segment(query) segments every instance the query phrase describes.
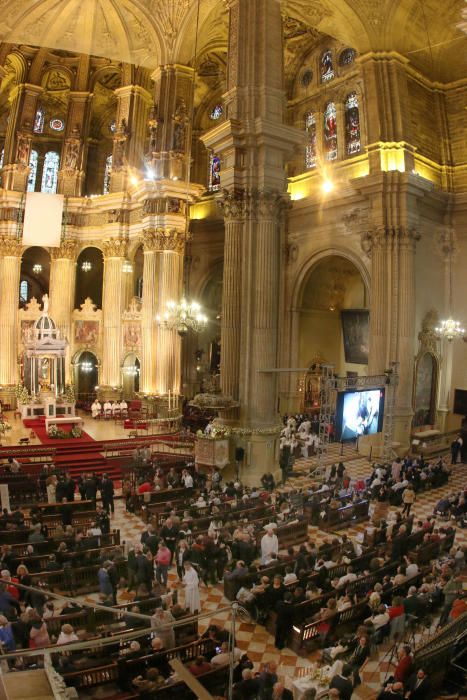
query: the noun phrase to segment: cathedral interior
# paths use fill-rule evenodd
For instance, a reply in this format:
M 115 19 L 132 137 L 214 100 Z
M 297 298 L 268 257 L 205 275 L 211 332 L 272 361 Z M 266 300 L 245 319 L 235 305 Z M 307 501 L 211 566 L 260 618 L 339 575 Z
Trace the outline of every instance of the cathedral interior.
M 392 421 L 367 444 L 404 456 L 418 436 L 467 435 L 467 158 L 467 6 L 464 0 L 103 0 L 0 0 L 0 402 L 14 412 L 21 393 L 74 395 L 79 405 L 120 401 L 159 406 L 162 418 L 197 396 L 197 407 L 219 408 L 216 424 L 229 430 L 231 457 L 241 447 L 242 482 L 253 486 L 266 470 L 278 475 L 282 416 L 303 412 L 323 417 L 325 393 L 315 381 L 318 367 L 347 387 L 386 383 L 386 414 Z M 49 354 L 38 363 L 31 337 L 49 343 Z

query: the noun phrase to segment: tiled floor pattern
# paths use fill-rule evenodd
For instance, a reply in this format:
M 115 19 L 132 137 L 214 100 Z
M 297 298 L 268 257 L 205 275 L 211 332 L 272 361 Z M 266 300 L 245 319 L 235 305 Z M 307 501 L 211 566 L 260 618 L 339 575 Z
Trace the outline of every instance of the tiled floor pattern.
M 252 661 L 258 665 L 272 659 L 279 664 L 279 673 L 290 688 L 293 679 L 303 675 L 308 675 L 310 667 L 319 657 L 319 652 L 315 652 L 306 658 L 299 657 L 292 651 L 286 648 L 279 652 L 274 646 L 274 639 L 261 625 L 242 621 L 237 624 L 237 646 L 247 652 Z M 199 622 L 202 631 L 210 621 L 224 626 L 230 620 L 230 611 L 218 612 L 220 608 L 228 606 L 229 602 L 223 596 L 222 583 L 208 588 L 202 584 L 200 590 L 203 613 L 213 613 L 210 617 Z M 421 518 L 432 515 L 434 506 L 444 491 L 452 492 L 464 487 L 466 482 L 465 467 L 461 465 L 455 468 L 447 487 L 420 494 L 414 508 L 415 516 Z M 375 658 L 369 661 L 362 674 L 362 687 L 354 693 L 354 698 L 374 697 L 386 675 L 387 662 L 379 663 L 387 652 L 387 647 L 383 647 Z M 123 541 L 139 541 L 140 534 L 144 527 L 139 518 L 124 511 L 123 503 L 118 501 L 116 511 L 111 525 L 120 528 Z M 366 460 L 359 458 L 348 463 L 347 467 L 353 479 L 368 476 L 370 466 Z M 319 544 L 327 534 L 316 527 L 309 526 L 309 534 Z M 311 480 L 304 477 L 294 477 L 288 483 L 287 488 L 303 486 Z M 349 533 L 353 536 L 365 529 L 365 522 L 351 529 Z M 459 531 L 457 538 L 458 543 L 467 544 L 466 531 Z M 125 592 L 119 592 L 119 602 L 130 601 L 132 596 Z M 176 583 L 177 579 L 174 569 L 169 576 L 169 586 Z M 302 471 L 307 471 L 306 459 L 298 466 Z M 416 641 L 420 640 L 420 633 L 416 634 Z M 179 595 L 183 601 L 183 592 Z

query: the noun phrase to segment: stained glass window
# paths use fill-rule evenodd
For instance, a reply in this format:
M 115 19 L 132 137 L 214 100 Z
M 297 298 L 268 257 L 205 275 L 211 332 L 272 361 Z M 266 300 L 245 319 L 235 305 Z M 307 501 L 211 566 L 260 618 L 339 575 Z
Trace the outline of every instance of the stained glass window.
M 44 127 L 45 117 L 45 113 L 43 107 L 39 107 L 36 112 L 36 113 L 34 121 L 33 131 L 36 133 L 43 133 Z
M 38 154 L 36 150 L 32 150 L 30 156 L 29 165 L 30 171 L 28 176 L 27 189 L 28 192 L 35 192 L 35 187 L 37 174 L 38 160 Z
M 220 189 L 220 181 L 221 161 L 219 157 L 213 154 L 210 159 L 209 178 L 209 191 L 216 191 Z
M 359 152 L 361 148 L 359 109 L 357 93 L 353 92 L 347 96 L 345 103 L 345 129 L 346 149 L 347 155 L 352 155 Z
M 50 128 L 55 131 L 63 131 L 65 127 L 65 124 L 63 120 L 59 118 L 54 118 L 50 120 Z
M 209 116 L 211 120 L 217 120 L 221 118 L 223 113 L 223 108 L 221 104 L 216 104 L 213 108 Z
M 60 159 L 59 154 L 53 151 L 50 151 L 45 154 L 41 186 L 41 192 L 52 193 L 56 193 L 58 178 L 58 174 Z
M 321 71 L 321 82 L 326 82 L 334 78 L 334 72 L 332 54 L 331 50 L 326 50 L 321 56 L 321 63 L 320 67 Z
M 110 190 L 110 178 L 112 170 L 112 153 L 106 159 L 105 170 L 104 174 L 103 193 L 108 194 Z
M 337 158 L 337 117 L 335 104 L 332 102 L 328 102 L 325 108 L 324 117 L 324 144 L 325 156 L 327 160 L 333 160 Z
M 356 51 L 352 48 L 345 48 L 341 53 L 339 59 L 339 64 L 342 66 L 348 65 L 354 62 L 356 55 Z
M 2 148 L 0 156 L 0 168 L 4 167 L 3 166 L 4 158 L 4 149 Z
M 115 133 L 116 131 L 116 120 L 112 120 L 109 125 L 109 129 L 111 133 Z
M 28 288 L 29 286 L 27 280 L 21 280 L 20 283 L 20 288 L 19 292 L 20 296 L 20 302 L 27 302 L 28 298 Z
M 308 169 L 316 166 L 316 155 L 317 157 L 316 148 L 317 137 L 316 128 L 316 118 L 312 112 L 308 112 L 305 116 L 305 126 L 307 138 L 305 149 L 305 167 Z

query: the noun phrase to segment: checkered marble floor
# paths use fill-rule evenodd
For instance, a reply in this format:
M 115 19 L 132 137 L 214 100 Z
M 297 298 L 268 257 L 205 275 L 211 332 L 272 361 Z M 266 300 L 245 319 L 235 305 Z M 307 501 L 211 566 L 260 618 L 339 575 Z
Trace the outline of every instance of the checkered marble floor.
M 289 649 L 277 650 L 274 645 L 274 638 L 260 625 L 240 620 L 237 624 L 237 643 L 239 648 L 246 652 L 258 668 L 261 664 L 273 659 L 279 666 L 278 674 L 290 689 L 293 680 L 299 677 L 308 675 L 311 665 L 319 659 L 320 651 L 313 652 L 306 658 L 301 658 Z M 200 621 L 200 630 L 203 631 L 209 623 L 217 623 L 222 626 L 230 624 L 231 615 L 230 610 L 220 612 L 221 608 L 230 607 L 230 602 L 224 597 L 222 584 L 207 587 L 202 583 L 200 590 L 202 612 L 212 614 Z M 383 647 L 367 664 L 362 673 L 362 685 L 354 693 L 353 698 L 374 698 L 379 691 L 386 674 L 388 658 L 384 658 L 388 650 Z M 415 517 L 420 519 L 433 514 L 434 506 L 442 494 L 460 490 L 466 483 L 466 466 L 458 465 L 454 470 L 447 485 L 439 489 L 421 493 L 417 498 L 414 508 Z M 120 529 L 122 542 L 138 542 L 144 526 L 139 517 L 125 512 L 123 501 L 117 501 L 115 514 L 112 520 L 112 526 Z M 364 458 L 357 456 L 346 461 L 347 469 L 353 479 L 369 476 L 371 468 L 369 462 Z M 313 480 L 308 476 L 294 476 L 287 482 L 286 489 L 304 487 Z M 309 526 L 309 533 L 319 545 L 328 534 L 313 526 Z M 310 460 L 297 460 L 296 469 L 308 474 L 310 466 Z M 125 591 L 119 591 L 118 603 L 130 602 L 133 596 Z M 466 531 L 462 530 L 457 533 L 456 542 L 467 544 Z M 174 568 L 169 574 L 169 586 L 173 586 L 178 580 Z M 352 536 L 364 530 L 365 522 L 349 530 Z M 86 600 L 94 601 L 96 596 L 88 596 Z M 420 635 L 416 633 L 416 642 L 420 640 Z M 183 603 L 183 590 L 179 595 Z

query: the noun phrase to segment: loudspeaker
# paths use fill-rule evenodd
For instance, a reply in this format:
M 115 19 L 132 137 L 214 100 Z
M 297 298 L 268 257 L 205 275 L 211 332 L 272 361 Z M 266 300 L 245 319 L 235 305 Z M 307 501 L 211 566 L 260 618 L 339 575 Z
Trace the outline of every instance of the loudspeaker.
M 240 447 L 237 447 L 235 450 L 235 461 L 240 462 L 242 462 L 244 458 L 244 448 Z

